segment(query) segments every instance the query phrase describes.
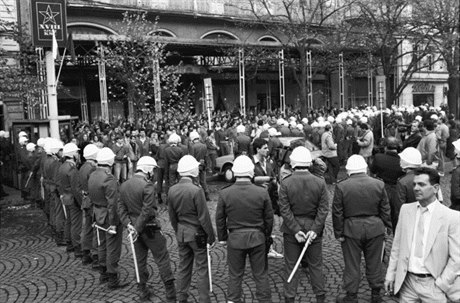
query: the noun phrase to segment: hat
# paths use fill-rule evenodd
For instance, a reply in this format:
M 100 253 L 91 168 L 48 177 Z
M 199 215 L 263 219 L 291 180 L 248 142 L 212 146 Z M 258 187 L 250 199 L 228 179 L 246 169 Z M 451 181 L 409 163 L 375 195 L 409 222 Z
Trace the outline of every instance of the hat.
M 294 168 L 298 166 L 302 167 L 306 167 L 311 165 L 312 159 L 310 151 L 305 147 L 303 146 L 299 146 L 295 148 L 294 149 L 289 158 L 290 158 L 290 162 L 292 167 Z
M 232 171 L 233 171 L 235 177 L 248 177 L 252 178 L 254 175 L 254 168 L 255 168 L 254 164 L 248 156 L 242 155 L 236 158 L 233 163 Z
M 345 168 L 348 172 L 348 174 L 366 172 L 368 166 L 364 158 L 360 155 L 352 155 L 348 160 Z

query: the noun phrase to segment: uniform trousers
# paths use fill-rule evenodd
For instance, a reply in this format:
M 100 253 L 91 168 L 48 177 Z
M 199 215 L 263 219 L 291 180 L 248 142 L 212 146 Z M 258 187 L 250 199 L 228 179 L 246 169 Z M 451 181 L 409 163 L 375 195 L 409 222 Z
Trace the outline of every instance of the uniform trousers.
M 294 235 L 283 233 L 284 241 L 285 276 L 284 289 L 284 294 L 286 298 L 295 298 L 297 291 L 301 271 L 297 270 L 297 271 L 290 283 L 286 282 L 293 269 L 297 261 L 304 246 L 304 243 L 297 242 Z M 322 268 L 323 264 L 322 257 L 322 237 L 318 236 L 309 246 L 304 256 L 303 260 L 307 262 L 309 271 L 312 288 L 316 296 L 324 295 L 326 294 L 325 287 L 325 283 Z
M 366 276 L 371 289 L 383 287 L 382 256 L 384 234 L 368 239 L 364 237 L 361 239 L 357 239 L 346 237 L 344 242 L 342 242 L 342 249 L 344 258 L 345 268 L 343 272 L 344 288 L 347 292 L 354 293 L 358 293 L 361 276 L 360 270 L 361 258 L 361 253 L 363 251 L 366 265 Z
M 228 300 L 237 303 L 243 302 L 242 299 L 242 282 L 245 270 L 246 260 L 246 256 L 249 256 L 249 259 L 253 276 L 256 286 L 256 295 L 258 302 L 271 302 L 271 292 L 268 277 L 268 267 L 267 256 L 264 243 L 253 248 L 239 249 L 227 247 L 228 277 L 228 287 L 227 294 Z
M 90 208 L 84 209 L 83 212 L 82 228 L 81 249 L 84 250 L 91 251 L 91 256 L 97 255 L 97 237 L 93 227 L 92 226 L 93 210 L 91 206 Z
M 158 168 L 155 168 L 155 175 L 157 184 L 157 188 L 156 192 L 160 195 L 163 191 L 163 182 L 165 182 L 165 186 L 166 194 L 169 187 L 169 180 L 167 172 L 169 172 L 164 168 L 160 167 L 156 167 Z
M 65 233 L 64 235 L 66 240 L 72 243 L 73 248 L 80 248 L 81 242 L 82 218 L 82 211 L 80 207 L 74 202 L 73 204 L 64 206 L 66 207 L 67 217 L 65 225 Z
M 399 292 L 400 298 L 400 303 L 443 303 L 447 302 L 446 296 L 440 288 L 436 286 L 434 277 L 419 277 L 408 272 L 401 288 Z
M 179 175 L 177 171 L 178 164 L 176 163 L 169 165 L 168 174 L 169 184 L 167 184 L 166 188 L 166 192 L 168 192 L 170 186 L 172 186 L 176 184 L 179 180 Z
M 199 303 L 210 303 L 208 270 L 207 259 L 207 248 L 198 248 L 197 244 L 194 240 L 190 242 L 178 242 L 179 258 L 179 264 L 177 274 L 177 289 L 178 301 L 187 300 L 188 296 L 188 291 L 190 287 L 193 267 L 193 262 L 195 261 L 197 280 L 197 286 L 199 294 Z
M 52 209 L 52 213 L 55 218 L 56 230 L 57 233 L 64 233 L 65 223 L 66 225 L 66 219 L 64 211 L 64 207 L 62 203 L 54 186 L 51 186 L 51 197 L 50 201 Z M 67 215 L 69 215 L 68 212 Z
M 391 215 L 391 220 L 393 229 L 395 232 L 398 220 L 399 214 L 399 210 L 401 206 L 402 205 L 397 205 L 398 201 L 396 189 L 396 185 L 390 184 L 385 183 L 385 189 L 387 193 L 389 200 Z
M 199 175 L 198 178 L 199 178 L 199 182 L 205 193 L 206 197 L 209 195 L 209 191 L 206 180 L 206 171 L 204 167 L 202 169 L 200 165 Z
M 123 228 L 120 223 L 116 228 L 116 234 L 110 234 L 106 232 L 99 230 L 99 234 L 100 244 L 98 248 L 98 257 L 99 265 L 107 268 L 107 273 L 118 273 L 118 263 L 120 259 L 123 238 Z
M 148 237 L 146 233 L 140 233 L 139 237 L 134 243 L 140 279 L 140 284 L 146 284 L 149 278 L 149 274 L 147 265 L 148 251 L 151 251 L 155 262 L 158 268 L 161 279 L 165 283 L 174 280 L 174 276 L 171 269 L 169 253 L 166 246 L 166 240 L 160 230 L 158 230 L 153 233 L 153 237 Z
M 54 205 L 52 201 L 51 193 L 49 184 L 44 183 L 43 185 L 44 189 L 44 197 L 43 210 L 48 219 L 48 224 L 50 225 L 52 229 L 56 228 L 55 224 L 56 218 L 53 211 L 54 211 Z

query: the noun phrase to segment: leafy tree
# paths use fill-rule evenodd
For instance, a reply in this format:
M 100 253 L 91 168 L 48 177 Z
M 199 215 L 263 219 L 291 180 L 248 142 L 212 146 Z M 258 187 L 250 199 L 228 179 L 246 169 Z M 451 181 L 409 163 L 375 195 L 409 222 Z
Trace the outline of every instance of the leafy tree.
M 460 2 L 457 0 L 420 0 L 414 8 L 413 13 L 419 25 L 427 33 L 426 37 L 435 48 L 435 53 L 439 54 L 445 62 L 446 68 L 449 75 L 448 82 L 449 87 L 448 96 L 448 106 L 451 113 L 459 114 L 459 107 L 460 55 Z
M 165 44 L 160 42 L 156 33 L 158 19 L 153 22 L 148 19 L 146 13 L 133 13 L 125 12 L 123 16 L 123 20 L 115 25 L 121 36 L 112 36 L 104 50 L 105 61 L 107 65 L 108 93 L 109 100 L 123 102 L 128 101 L 128 115 L 133 119 L 140 110 L 145 109 L 146 103 L 155 104 L 154 71 L 155 60 L 159 61 L 160 67 L 159 72 L 161 81 L 162 99 L 162 107 L 175 108 L 184 111 L 189 110 L 191 97 L 195 91 L 193 87 L 182 88 L 181 75 L 177 73 L 177 66 L 167 65 L 166 60 L 171 54 L 165 50 Z
M 337 1 L 325 0 L 247 0 L 241 4 L 240 9 L 250 12 L 256 21 L 257 25 L 261 25 L 282 43 L 287 63 L 286 68 L 291 69 L 294 78 L 299 87 L 301 110 L 302 115 L 306 115 L 307 109 L 307 99 L 309 88 L 307 83 L 308 77 L 307 50 L 313 50 L 312 63 L 314 72 L 330 71 L 334 62 L 336 67 L 338 54 L 342 49 L 341 42 L 336 34 L 346 11 L 354 0 Z M 333 62 L 331 57 L 336 58 Z
M 394 104 L 412 78 L 413 74 L 428 66 L 422 61 L 425 56 L 433 51 L 433 44 L 426 37 L 411 14 L 413 1 L 401 0 L 359 0 L 353 4 L 353 11 L 344 25 L 342 33 L 346 45 L 355 49 L 360 49 L 365 53 L 372 54 L 362 58 L 369 58 L 367 65 L 386 77 L 386 88 L 387 106 Z M 395 75 L 399 69 L 401 73 L 396 80 Z
M 27 31 L 25 27 L 20 30 L 15 22 L 11 22 L 0 19 L 0 36 L 8 40 L 15 41 L 18 45 L 18 50 L 10 51 L 0 47 L 0 98 L 11 97 L 19 99 L 23 104 L 26 112 L 36 112 L 38 108 L 40 94 L 45 87 L 45 83 L 39 81 L 37 74 L 37 62 L 38 58 L 32 43 L 31 35 Z

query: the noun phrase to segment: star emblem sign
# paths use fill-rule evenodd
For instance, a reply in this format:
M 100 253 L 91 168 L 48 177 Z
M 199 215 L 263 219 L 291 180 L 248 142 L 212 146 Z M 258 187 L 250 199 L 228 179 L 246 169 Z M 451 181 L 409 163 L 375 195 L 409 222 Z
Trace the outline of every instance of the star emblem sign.
M 46 11 L 39 11 L 40 14 L 44 17 L 43 24 L 52 23 L 52 24 L 56 24 L 56 22 L 55 18 L 58 14 L 59 16 L 59 12 L 53 12 L 50 6 L 51 5 L 48 5 Z

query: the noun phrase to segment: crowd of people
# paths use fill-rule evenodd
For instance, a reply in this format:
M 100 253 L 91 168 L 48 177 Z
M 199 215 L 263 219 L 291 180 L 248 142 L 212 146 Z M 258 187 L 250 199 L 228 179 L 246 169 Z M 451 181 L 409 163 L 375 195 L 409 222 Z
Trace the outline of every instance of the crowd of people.
M 210 302 L 209 283 L 208 250 L 218 241 L 227 246 L 228 274 L 227 299 L 231 302 L 242 302 L 242 279 L 248 255 L 256 285 L 258 302 L 272 302 L 268 278 L 268 257 L 285 258 L 284 302 L 295 302 L 301 276 L 297 270 L 299 255 L 308 270 L 317 302 L 325 302 L 327 293 L 323 274 L 322 239 L 327 215 L 331 210 L 335 237 L 341 243 L 345 266 L 343 277 L 346 295 L 338 298 L 336 302 L 358 302 L 361 254 L 364 253 L 372 303 L 382 302 L 382 290 L 399 294 L 401 302 L 443 302 L 460 298 L 460 166 L 447 173 L 445 162 L 460 157 L 459 127 L 453 115 L 448 115 L 439 107 L 394 107 L 382 111 L 370 106 L 345 110 L 330 109 L 313 110 L 304 118 L 294 111 L 284 115 L 276 111 L 249 113 L 245 118 L 238 113 L 216 112 L 209 121 L 206 116 L 168 112 L 162 120 L 147 115 L 135 120 L 118 120 L 111 122 L 78 123 L 72 128 L 61 128 L 61 139 L 41 138 L 35 142 L 29 142 L 29 134 L 20 131 L 13 147 L 8 133 L 0 132 L 0 164 L 17 158 L 23 198 L 42 205 L 57 245 L 64 246 L 85 264 L 100 271 L 100 283 L 107 283 L 109 289 L 124 287 L 119 276 L 118 264 L 121 253 L 123 228 L 132 237 L 138 270 L 136 274 L 140 299 L 149 300 L 147 260 L 151 250 L 166 291 L 166 299 L 172 302 L 187 302 L 194 262 L 197 274 L 200 302 Z M 215 233 L 207 205 L 210 198 L 206 177 L 216 173 L 216 157 L 234 155 L 233 170 L 235 183 L 219 191 Z M 179 265 L 175 276 L 171 269 L 169 254 L 157 215 L 159 204 L 165 204 L 178 242 Z M 284 243 L 284 255 L 273 250 L 271 236 L 275 217 L 280 217 Z M 451 210 L 444 206 L 439 179 L 452 172 L 451 193 Z M 386 235 L 392 233 L 394 238 L 387 274 L 383 277 L 382 256 Z M 283 146 L 279 137 L 299 137 L 289 146 Z M 338 173 L 343 165 L 349 177 L 338 181 Z M 334 196 L 330 198 L 327 184 L 335 185 Z

